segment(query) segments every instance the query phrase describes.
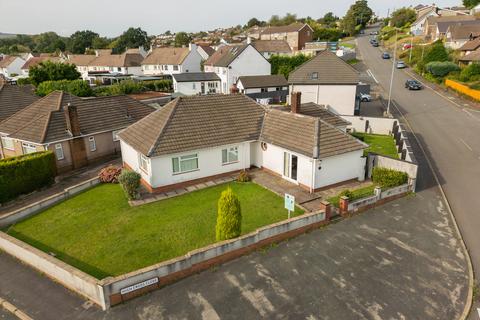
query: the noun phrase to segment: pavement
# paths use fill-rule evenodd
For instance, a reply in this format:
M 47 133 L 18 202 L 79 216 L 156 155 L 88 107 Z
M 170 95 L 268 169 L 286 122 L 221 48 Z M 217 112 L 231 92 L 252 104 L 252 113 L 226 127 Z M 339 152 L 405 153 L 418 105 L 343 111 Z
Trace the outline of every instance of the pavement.
M 480 141 L 478 134 L 480 127 L 480 105 L 472 103 L 442 89 L 435 85 L 424 82 L 408 68 L 404 70 L 395 70 L 392 93 L 392 111 L 397 114 L 402 113 L 428 155 L 434 170 L 450 204 L 471 257 L 474 270 L 480 270 L 480 238 L 477 233 L 480 228 L 480 198 L 477 193 L 480 188 Z M 368 42 L 368 36 L 357 38 L 358 49 L 362 60 L 367 66 L 375 81 L 387 92 L 389 87 L 392 61 L 388 60 L 382 60 L 380 56 L 382 49 L 372 47 Z M 425 84 L 425 89 L 420 91 L 409 91 L 404 88 L 404 83 L 409 78 L 417 78 Z M 475 309 L 479 307 L 477 298 L 476 304 L 469 319 L 480 319 Z

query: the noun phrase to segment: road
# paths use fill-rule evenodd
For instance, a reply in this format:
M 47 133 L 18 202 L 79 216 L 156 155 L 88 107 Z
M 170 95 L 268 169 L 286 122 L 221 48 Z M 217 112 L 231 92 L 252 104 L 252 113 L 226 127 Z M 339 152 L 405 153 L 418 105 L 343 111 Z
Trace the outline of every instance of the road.
M 480 238 L 478 234 L 480 227 L 480 140 L 479 136 L 480 128 L 480 109 L 468 108 L 459 100 L 427 84 L 426 88 L 421 91 L 409 91 L 404 88 L 404 84 L 407 79 L 415 76 L 411 70 L 396 70 L 393 84 L 392 97 L 397 107 L 405 117 L 415 133 L 426 152 L 445 192 L 471 256 L 473 266 L 475 270 L 480 270 Z M 377 82 L 388 92 L 392 65 L 392 61 L 380 59 L 381 49 L 372 47 L 369 43 L 369 36 L 364 36 L 357 39 L 358 49 L 364 62 Z

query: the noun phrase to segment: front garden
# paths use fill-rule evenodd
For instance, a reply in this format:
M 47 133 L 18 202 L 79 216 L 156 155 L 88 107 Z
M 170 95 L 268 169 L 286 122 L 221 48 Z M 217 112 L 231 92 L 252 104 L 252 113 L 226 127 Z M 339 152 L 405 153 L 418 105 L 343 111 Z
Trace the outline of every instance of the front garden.
M 109 276 L 115 276 L 183 255 L 192 250 L 216 243 L 217 204 L 221 193 L 229 186 L 237 196 L 241 205 L 241 234 L 252 232 L 258 228 L 286 219 L 287 215 L 283 199 L 274 193 L 252 182 L 238 183 L 238 182 L 211 187 L 168 199 L 136 207 L 130 207 L 120 184 L 103 184 L 59 204 L 39 214 L 8 228 L 6 232 L 11 235 L 57 257 L 67 263 L 100 279 Z M 293 215 L 299 215 L 304 212 L 297 208 Z
M 366 155 L 370 152 L 376 153 L 382 155 L 388 156 L 397 159 L 399 159 L 396 145 L 393 136 L 387 135 L 374 134 L 370 134 L 359 132 L 355 132 L 351 134 L 357 138 L 369 145 L 369 147 L 364 151 L 364 155 Z

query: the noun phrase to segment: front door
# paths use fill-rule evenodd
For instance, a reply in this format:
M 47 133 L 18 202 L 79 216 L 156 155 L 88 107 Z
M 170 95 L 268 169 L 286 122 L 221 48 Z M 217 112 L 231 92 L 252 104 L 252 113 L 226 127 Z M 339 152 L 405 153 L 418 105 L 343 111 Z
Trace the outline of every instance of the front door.
M 298 157 L 295 155 L 291 154 L 287 152 L 284 152 L 284 169 L 283 176 L 287 178 L 295 181 L 297 180 L 298 164 Z
M 205 83 L 203 82 L 201 82 L 201 94 L 205 94 Z

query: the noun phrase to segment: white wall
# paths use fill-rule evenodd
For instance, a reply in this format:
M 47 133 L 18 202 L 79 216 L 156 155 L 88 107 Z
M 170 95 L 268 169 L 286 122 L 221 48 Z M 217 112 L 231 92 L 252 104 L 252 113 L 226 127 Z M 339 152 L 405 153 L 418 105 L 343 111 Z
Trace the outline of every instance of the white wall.
M 191 50 L 189 54 L 185 59 L 183 62 L 182 67 L 181 65 L 182 72 L 201 72 L 201 65 L 202 57 L 198 52 L 195 46 L 195 50 Z
M 7 77 L 11 77 L 11 74 L 15 74 L 22 75 L 22 71 L 21 67 L 25 64 L 26 61 L 18 57 L 16 57 L 12 63 L 5 68 L 1 69 L 0 70 L 1 71 L 0 73 L 4 74 Z
M 368 126 L 367 133 L 380 134 L 391 134 L 393 127 L 394 122 L 401 123 L 397 119 L 393 118 L 379 118 L 375 117 L 353 116 L 343 116 L 341 117 L 350 122 L 351 124 L 346 127 L 353 130 L 351 131 L 365 132 L 366 123 L 368 120 Z
M 315 180 L 315 189 L 320 188 L 341 182 L 353 179 L 364 180 L 365 172 L 366 158 L 363 157 L 363 150 L 359 150 L 322 159 L 321 160 L 316 167 Z M 317 168 L 321 167 L 320 170 Z
M 301 96 L 302 103 L 313 102 L 322 105 L 330 106 L 332 110 L 341 115 L 354 115 L 356 96 L 356 85 L 290 85 L 290 92 L 302 92 L 302 98 Z
M 216 83 L 217 85 L 218 86 L 214 89 L 217 91 L 211 93 L 219 93 L 221 90 L 221 82 L 219 81 L 205 81 L 183 82 L 177 82 L 173 77 L 174 92 L 178 92 L 183 94 L 186 95 L 193 95 L 200 94 L 201 92 L 201 88 L 202 82 L 204 82 L 205 90 L 204 94 L 209 94 L 209 83 Z M 194 85 L 195 83 L 195 87 L 194 89 Z
M 120 141 L 122 158 L 123 162 L 127 164 L 131 169 L 141 174 L 142 178 L 143 179 L 150 184 L 151 184 L 151 160 L 149 160 L 149 164 L 148 173 L 140 169 L 139 162 L 140 153 L 138 152 L 130 146 L 121 140 Z
M 155 188 L 183 182 L 238 170 L 244 169 L 250 167 L 250 142 L 245 142 L 237 144 L 193 151 L 152 158 L 151 163 L 152 172 L 151 179 L 151 186 Z M 193 154 L 198 153 L 198 163 L 199 169 L 188 173 L 173 174 L 172 158 L 178 156 Z M 222 148 L 238 146 L 239 156 L 239 161 L 231 164 L 222 165 Z
M 143 75 L 142 67 L 141 66 L 137 66 L 135 67 L 131 67 L 123 68 L 121 69 L 125 69 L 125 74 L 139 75 Z

